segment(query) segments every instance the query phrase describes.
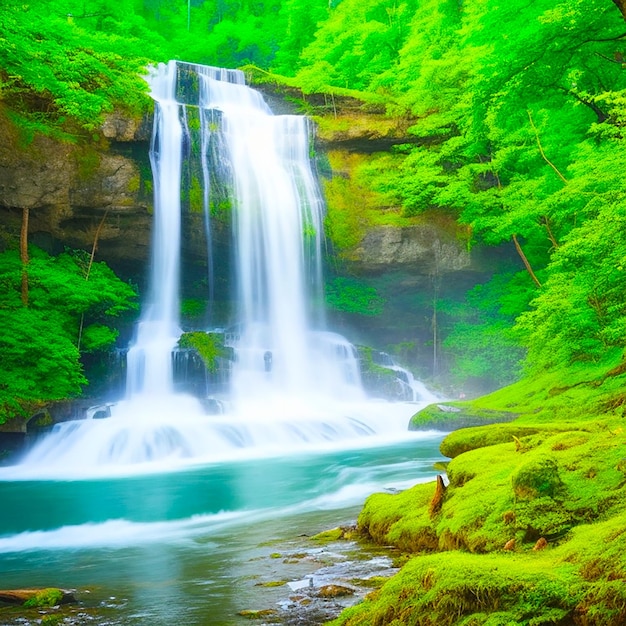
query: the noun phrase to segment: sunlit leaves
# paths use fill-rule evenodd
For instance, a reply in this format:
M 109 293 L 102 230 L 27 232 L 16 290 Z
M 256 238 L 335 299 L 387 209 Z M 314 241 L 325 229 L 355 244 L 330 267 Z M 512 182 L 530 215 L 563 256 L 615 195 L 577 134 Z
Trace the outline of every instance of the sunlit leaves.
M 4 87 L 0 93 L 5 102 L 23 116 L 39 117 L 50 128 L 62 126 L 68 117 L 86 130 L 94 130 L 106 112 L 116 106 L 137 111 L 142 105 L 147 87 L 141 77 L 146 65 L 151 45 L 146 41 L 127 39 L 132 31 L 140 36 L 146 31 L 140 27 L 132 13 L 121 13 L 108 6 L 67 1 L 55 3 L 42 1 L 29 4 L 3 4 L 0 8 L 0 30 L 10 45 L 0 47 L 0 74 Z M 91 16 L 108 16 L 98 25 Z M 116 29 L 124 21 L 127 26 L 120 29 L 125 36 L 118 35 Z M 106 30 L 96 30 L 101 23 L 106 23 Z M 152 47 L 153 56 L 158 56 L 158 52 Z

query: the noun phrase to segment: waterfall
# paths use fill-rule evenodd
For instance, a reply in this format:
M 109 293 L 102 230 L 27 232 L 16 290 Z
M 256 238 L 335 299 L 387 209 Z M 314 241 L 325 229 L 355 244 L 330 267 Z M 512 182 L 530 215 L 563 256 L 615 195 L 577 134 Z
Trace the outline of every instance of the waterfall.
M 125 471 L 123 467 L 184 461 L 191 463 L 309 450 L 322 446 L 354 446 L 365 439 L 376 442 L 406 438 L 408 419 L 417 409 L 367 401 L 362 390 L 356 349 L 343 337 L 324 328 L 322 267 L 323 205 L 310 160 L 308 119 L 292 115 L 273 115 L 260 94 L 246 85 L 242 72 L 173 61 L 153 69 L 148 78 L 155 105 L 154 127 L 150 153 L 154 182 L 154 218 L 150 288 L 127 359 L 127 398 L 93 419 L 57 424 L 53 432 L 32 450 L 22 463 L 24 473 L 84 472 L 90 467 L 95 473 Z M 180 336 L 181 196 L 185 178 L 189 189 L 196 183 L 200 186 L 209 269 L 207 299 L 212 297 L 211 209 L 214 204 L 227 202 L 232 210 L 233 296 L 237 304 L 232 327 L 226 333 L 235 356 L 228 399 L 219 403 L 220 415 L 208 415 L 207 405 L 193 396 L 175 392 L 173 380 L 173 354 Z
M 179 291 L 181 220 L 180 190 L 182 151 L 181 147 L 183 132 L 180 118 L 181 108 L 176 99 L 176 66 L 170 63 L 151 75 L 152 95 L 156 102 L 153 133 L 150 152 L 154 183 L 154 222 L 150 290 L 149 298 L 138 326 L 136 339 L 127 356 L 127 391 L 131 396 L 139 393 L 156 394 L 170 393 L 173 388 L 171 354 L 180 334 L 178 321 L 179 311 Z
M 323 204 L 311 164 L 309 150 L 310 128 L 306 117 L 293 115 L 273 115 L 260 93 L 245 85 L 243 72 L 172 61 L 154 71 L 149 79 L 156 108 L 151 154 L 155 195 L 155 221 L 151 299 L 138 326 L 136 342 L 128 353 L 128 393 L 171 393 L 171 352 L 180 333 L 177 314 L 179 285 L 181 165 L 185 159 L 200 161 L 189 165 L 191 171 L 201 174 L 209 262 L 212 266 L 210 214 L 211 202 L 216 195 L 227 196 L 232 210 L 236 313 L 235 326 L 238 330 L 232 344 L 237 356 L 233 372 L 232 395 L 235 402 L 252 403 L 276 393 L 297 397 L 326 395 L 357 396 L 361 393 L 357 367 L 343 337 L 311 327 L 323 319 L 321 253 L 323 226 Z M 199 146 L 199 154 L 193 154 L 190 146 Z

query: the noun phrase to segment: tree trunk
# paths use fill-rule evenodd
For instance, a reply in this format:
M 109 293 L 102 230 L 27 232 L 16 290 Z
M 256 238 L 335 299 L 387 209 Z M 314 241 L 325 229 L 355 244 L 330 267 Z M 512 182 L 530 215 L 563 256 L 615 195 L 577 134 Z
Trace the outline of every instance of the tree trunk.
M 536 284 L 538 288 L 543 288 L 540 282 L 536 276 L 529 262 L 520 245 L 516 235 L 512 235 L 513 240 L 517 251 L 534 283 Z
M 24 208 L 22 222 L 20 237 L 20 256 L 22 265 L 21 288 L 21 299 L 24 306 L 28 306 L 28 265 L 29 261 L 28 252 L 28 240 L 29 218 L 29 208 Z
M 109 210 L 107 208 L 95 232 L 93 245 L 87 270 L 85 280 L 88 281 L 93 264 L 98 244 L 100 234 L 108 214 Z M 77 344 L 77 348 L 80 353 L 80 349 L 84 325 L 84 313 L 82 313 L 80 323 Z

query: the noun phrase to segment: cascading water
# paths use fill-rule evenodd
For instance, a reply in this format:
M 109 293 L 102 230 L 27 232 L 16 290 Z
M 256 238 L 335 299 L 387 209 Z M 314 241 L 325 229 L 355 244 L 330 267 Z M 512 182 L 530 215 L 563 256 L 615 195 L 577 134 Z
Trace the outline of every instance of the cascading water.
M 93 624 L 145 624 L 166 626 L 181 618 L 190 626 L 231 623 L 249 607 L 271 603 L 263 574 L 277 578 L 272 537 L 306 535 L 354 520 L 357 506 L 373 491 L 401 489 L 433 478 L 441 432 L 407 432 L 407 422 L 420 403 L 373 401 L 363 395 L 355 349 L 345 338 L 324 329 L 321 290 L 322 207 L 308 157 L 308 129 L 304 118 L 272 115 L 258 94 L 244 85 L 242 73 L 176 63 L 158 67 L 149 79 L 156 106 L 151 156 L 155 188 L 153 250 L 150 287 L 127 363 L 127 398 L 90 412 L 89 418 L 59 424 L 19 464 L 0 468 L 0 588 L 54 587 L 74 589 L 79 604 L 69 621 L 88 615 Z M 207 298 L 211 296 L 211 206 L 228 204 L 232 208 L 236 318 L 226 334 L 235 357 L 223 414 L 210 415 L 198 397 L 176 392 L 173 369 L 200 367 L 196 354 L 175 349 L 179 336 L 180 252 L 186 205 L 195 190 L 195 209 L 204 206 L 209 262 Z M 299 577 L 309 559 L 299 560 L 291 569 Z M 422 407 L 433 398 L 424 390 L 417 390 Z M 340 561 L 342 576 L 347 576 L 350 559 Z M 364 576 L 361 561 L 352 576 Z M 25 620 L 16 612 L 15 625 Z M 309 581 L 322 585 L 317 575 Z M 287 581 L 293 574 L 280 572 Z
M 25 458 L 22 467 L 66 470 L 90 468 L 109 472 L 143 463 L 198 462 L 281 453 L 320 446 L 362 446 L 365 438 L 373 442 L 405 436 L 408 416 L 416 409 L 366 401 L 361 387 L 355 350 L 342 336 L 323 330 L 321 252 L 323 207 L 309 160 L 309 129 L 305 117 L 273 115 L 259 93 L 244 85 L 243 73 L 171 61 L 155 69 L 148 80 L 156 104 L 151 156 L 155 189 L 152 275 L 149 297 L 138 325 L 136 338 L 128 353 L 127 399 L 111 408 L 111 418 L 61 424 Z M 227 194 L 233 212 L 234 264 L 238 311 L 231 344 L 235 351 L 229 408 L 225 415 L 208 416 L 196 398 L 172 392 L 172 352 L 181 333 L 178 318 L 181 229 L 181 167 L 194 151 L 201 153 L 195 167 L 202 180 L 209 262 L 211 268 L 210 198 Z

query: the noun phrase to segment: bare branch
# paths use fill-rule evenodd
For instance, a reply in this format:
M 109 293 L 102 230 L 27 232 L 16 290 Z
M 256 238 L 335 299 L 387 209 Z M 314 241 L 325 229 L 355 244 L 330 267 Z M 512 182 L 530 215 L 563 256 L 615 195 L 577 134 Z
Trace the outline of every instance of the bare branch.
M 537 129 L 533 121 L 532 116 L 529 109 L 528 115 L 532 129 L 534 131 L 539 150 L 542 157 L 546 162 L 555 172 L 557 174 L 564 184 L 567 184 L 567 180 L 561 173 L 558 169 L 546 156 L 541 143 Z

